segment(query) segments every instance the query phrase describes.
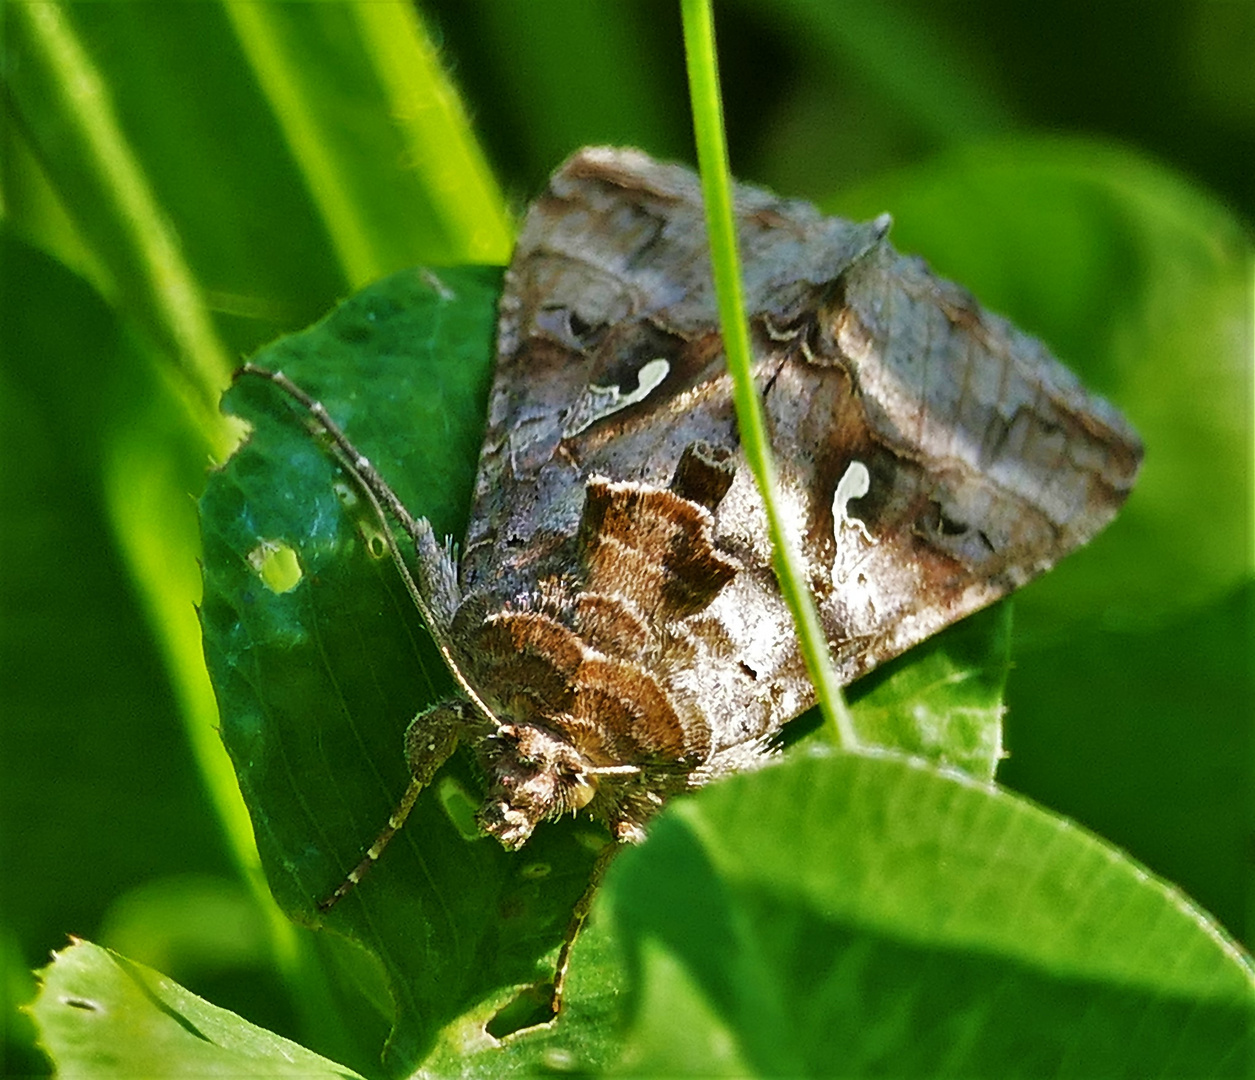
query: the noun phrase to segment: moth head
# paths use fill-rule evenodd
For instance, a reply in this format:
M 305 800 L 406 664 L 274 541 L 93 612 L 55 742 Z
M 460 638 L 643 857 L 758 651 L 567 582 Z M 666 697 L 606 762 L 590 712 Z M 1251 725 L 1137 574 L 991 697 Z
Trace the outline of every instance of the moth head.
M 488 791 L 479 815 L 480 826 L 510 850 L 521 848 L 541 821 L 576 812 L 589 804 L 598 792 L 598 770 L 565 738 L 530 724 L 502 725 L 483 761 L 488 781 Z

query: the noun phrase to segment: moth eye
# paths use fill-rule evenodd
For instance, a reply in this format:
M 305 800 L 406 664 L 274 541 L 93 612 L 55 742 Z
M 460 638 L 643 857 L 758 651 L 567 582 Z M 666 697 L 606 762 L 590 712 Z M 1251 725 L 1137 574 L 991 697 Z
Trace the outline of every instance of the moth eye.
M 569 791 L 568 798 L 572 811 L 581 809 L 588 805 L 596 794 L 598 788 L 596 776 L 581 775 L 576 777 Z

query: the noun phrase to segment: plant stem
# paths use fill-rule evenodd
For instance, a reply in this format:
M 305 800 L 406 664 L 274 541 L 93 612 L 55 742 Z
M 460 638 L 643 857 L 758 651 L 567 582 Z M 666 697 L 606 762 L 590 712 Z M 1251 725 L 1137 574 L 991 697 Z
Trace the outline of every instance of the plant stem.
M 802 570 L 801 561 L 786 531 L 776 498 L 776 473 L 752 369 L 752 359 L 737 250 L 731 188 L 716 58 L 711 0 L 680 0 L 694 128 L 726 360 L 731 375 L 742 446 L 764 502 L 774 553 L 775 569 L 782 593 L 793 615 L 803 655 L 832 743 L 848 751 L 858 747 L 857 734 L 831 662 L 827 641 Z

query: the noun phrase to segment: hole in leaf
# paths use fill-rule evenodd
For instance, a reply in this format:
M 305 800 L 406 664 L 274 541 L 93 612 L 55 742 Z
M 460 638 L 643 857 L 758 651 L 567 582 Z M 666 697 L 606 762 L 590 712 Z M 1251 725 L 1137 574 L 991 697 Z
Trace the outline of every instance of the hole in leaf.
M 264 540 L 248 554 L 248 562 L 267 587 L 276 594 L 283 594 L 294 588 L 301 580 L 303 573 L 294 549 L 282 541 Z
M 533 862 L 522 866 L 519 871 L 519 875 L 523 878 L 529 880 L 539 880 L 548 876 L 552 871 L 552 865 L 546 862 Z
M 492 1017 L 485 1026 L 485 1031 L 494 1038 L 500 1039 L 524 1029 L 548 1023 L 553 1020 L 552 999 L 553 987 L 550 982 L 524 988 Z
M 360 497 L 352 484 L 343 480 L 337 480 L 333 485 L 333 490 L 345 511 L 351 511 L 355 509 L 360 501 Z
M 485 835 L 480 829 L 476 817 L 478 802 L 469 795 L 458 781 L 449 775 L 439 781 L 436 790 L 439 801 L 446 814 L 463 839 L 468 841 L 483 839 Z
M 95 1002 L 86 999 L 75 997 L 67 997 L 62 999 L 63 1004 L 73 1008 L 94 1012 L 100 1011 L 100 1006 Z
M 372 558 L 378 560 L 389 557 L 390 553 L 387 538 L 377 522 L 373 519 L 362 518 L 356 524 L 365 544 L 368 555 Z

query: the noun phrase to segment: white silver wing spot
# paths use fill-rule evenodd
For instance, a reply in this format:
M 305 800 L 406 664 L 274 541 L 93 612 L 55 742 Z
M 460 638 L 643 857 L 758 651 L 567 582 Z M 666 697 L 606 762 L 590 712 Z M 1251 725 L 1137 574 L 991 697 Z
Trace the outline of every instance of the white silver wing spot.
M 862 520 L 850 515 L 848 503 L 864 496 L 870 491 L 870 473 L 866 466 L 858 460 L 852 460 L 836 486 L 832 506 L 834 529 L 835 552 L 832 570 L 833 585 L 843 584 L 866 555 L 860 544 L 849 545 L 843 542 L 843 535 L 848 529 L 858 533 L 868 546 L 876 543 Z
M 563 438 L 570 438 L 582 432 L 598 421 L 644 400 L 669 375 L 670 365 L 666 359 L 655 358 L 642 365 L 637 374 L 637 388 L 625 394 L 616 384 L 606 387 L 590 384 L 570 412 L 562 431 Z

